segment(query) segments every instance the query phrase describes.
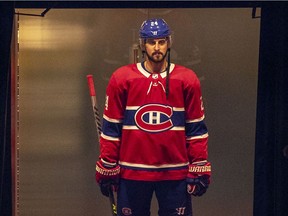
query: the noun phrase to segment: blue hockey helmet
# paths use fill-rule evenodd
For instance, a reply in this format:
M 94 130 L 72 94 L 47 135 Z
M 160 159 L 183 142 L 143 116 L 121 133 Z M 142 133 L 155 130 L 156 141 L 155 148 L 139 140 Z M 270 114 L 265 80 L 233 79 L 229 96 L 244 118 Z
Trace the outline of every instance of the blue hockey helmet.
M 164 19 L 160 19 L 154 18 L 153 19 L 149 19 L 144 21 L 141 26 L 139 32 L 139 37 L 140 47 L 143 53 L 144 51 L 145 53 L 145 48 L 144 46 L 146 42 L 146 39 L 153 38 L 151 39 L 162 38 L 167 38 L 167 39 L 169 42 L 169 48 L 171 47 L 172 43 L 171 33 L 170 29 L 168 25 Z
M 149 19 L 144 21 L 141 26 L 139 32 L 139 36 L 141 39 L 154 38 L 158 38 L 167 37 L 171 35 L 171 33 L 170 29 L 168 25 L 165 21 L 164 19 L 157 19 L 153 18 L 155 19 Z

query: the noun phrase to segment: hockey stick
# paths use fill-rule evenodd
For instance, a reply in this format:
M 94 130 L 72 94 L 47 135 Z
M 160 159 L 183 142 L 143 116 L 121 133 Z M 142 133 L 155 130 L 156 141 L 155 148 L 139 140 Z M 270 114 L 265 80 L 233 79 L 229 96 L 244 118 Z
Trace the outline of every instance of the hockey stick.
M 88 84 L 91 100 L 91 102 L 93 110 L 95 120 L 96 128 L 98 136 L 99 141 L 100 140 L 101 132 L 102 132 L 102 128 L 101 124 L 99 111 L 96 97 L 96 93 L 94 85 L 93 75 L 87 75 L 87 78 Z
M 99 141 L 100 140 L 101 132 L 102 132 L 102 128 L 101 124 L 99 111 L 96 97 L 96 93 L 94 85 L 93 75 L 88 75 L 86 76 L 88 83 L 88 85 L 90 93 L 91 101 L 94 115 L 96 127 Z M 112 187 L 109 187 L 109 199 L 112 212 L 112 216 L 117 216 L 117 210 L 114 195 L 112 189 Z

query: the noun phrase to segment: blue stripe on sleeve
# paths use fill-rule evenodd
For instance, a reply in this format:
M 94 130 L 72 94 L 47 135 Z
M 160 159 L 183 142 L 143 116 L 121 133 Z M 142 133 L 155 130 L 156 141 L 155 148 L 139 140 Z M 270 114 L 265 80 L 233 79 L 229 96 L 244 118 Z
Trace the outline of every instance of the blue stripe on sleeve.
M 121 137 L 122 133 L 122 123 L 118 123 L 110 122 L 103 118 L 102 129 L 103 133 L 107 136 L 116 137 Z
M 185 128 L 187 138 L 188 137 L 190 137 L 202 135 L 207 133 L 208 131 L 206 126 L 204 122 L 205 121 L 199 121 L 201 122 L 186 123 Z

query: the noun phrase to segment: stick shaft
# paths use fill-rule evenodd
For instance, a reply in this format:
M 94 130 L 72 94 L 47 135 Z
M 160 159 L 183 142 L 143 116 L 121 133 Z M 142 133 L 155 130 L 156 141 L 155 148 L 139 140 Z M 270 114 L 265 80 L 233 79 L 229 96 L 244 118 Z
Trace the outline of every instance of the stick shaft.
M 101 132 L 102 134 L 102 129 L 100 117 L 97 101 L 96 94 L 93 77 L 92 75 L 87 75 L 87 80 L 90 94 L 92 107 L 93 109 L 94 117 L 99 141 L 100 140 Z M 117 216 L 117 208 L 115 202 L 114 194 L 112 190 L 112 185 L 109 189 L 109 198 L 112 214 L 112 216 Z
M 99 140 L 101 135 L 102 129 L 100 117 L 97 101 L 95 88 L 94 83 L 93 76 L 91 75 L 87 75 L 87 78 L 88 84 L 91 100 L 91 102 L 93 110 L 94 116 L 96 127 L 97 132 L 98 136 L 98 138 Z
M 113 216 L 117 216 L 117 208 L 115 200 L 114 195 L 112 188 L 112 186 L 110 186 L 109 191 L 109 199 L 111 207 L 112 215 Z

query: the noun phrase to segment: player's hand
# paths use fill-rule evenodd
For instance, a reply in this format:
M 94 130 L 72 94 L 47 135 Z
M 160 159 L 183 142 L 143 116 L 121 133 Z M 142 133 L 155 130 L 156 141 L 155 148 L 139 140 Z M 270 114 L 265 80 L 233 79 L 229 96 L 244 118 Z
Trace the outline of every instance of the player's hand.
M 189 165 L 189 170 L 186 181 L 187 181 L 187 192 L 195 196 L 201 196 L 206 192 L 208 188 L 210 183 L 211 169 L 211 165 L 209 162 L 205 161 L 200 161 L 202 162 L 195 162 Z
M 96 162 L 96 172 L 95 177 L 96 181 L 99 185 L 101 190 L 101 193 L 105 196 L 109 196 L 109 192 L 111 189 L 112 187 L 112 190 L 117 191 L 118 181 L 119 183 L 120 166 L 117 164 L 112 164 L 107 162 L 102 159 Z
M 187 192 L 195 196 L 201 196 L 205 193 L 208 188 L 209 184 L 209 178 L 206 176 L 200 176 L 196 178 L 187 178 Z

